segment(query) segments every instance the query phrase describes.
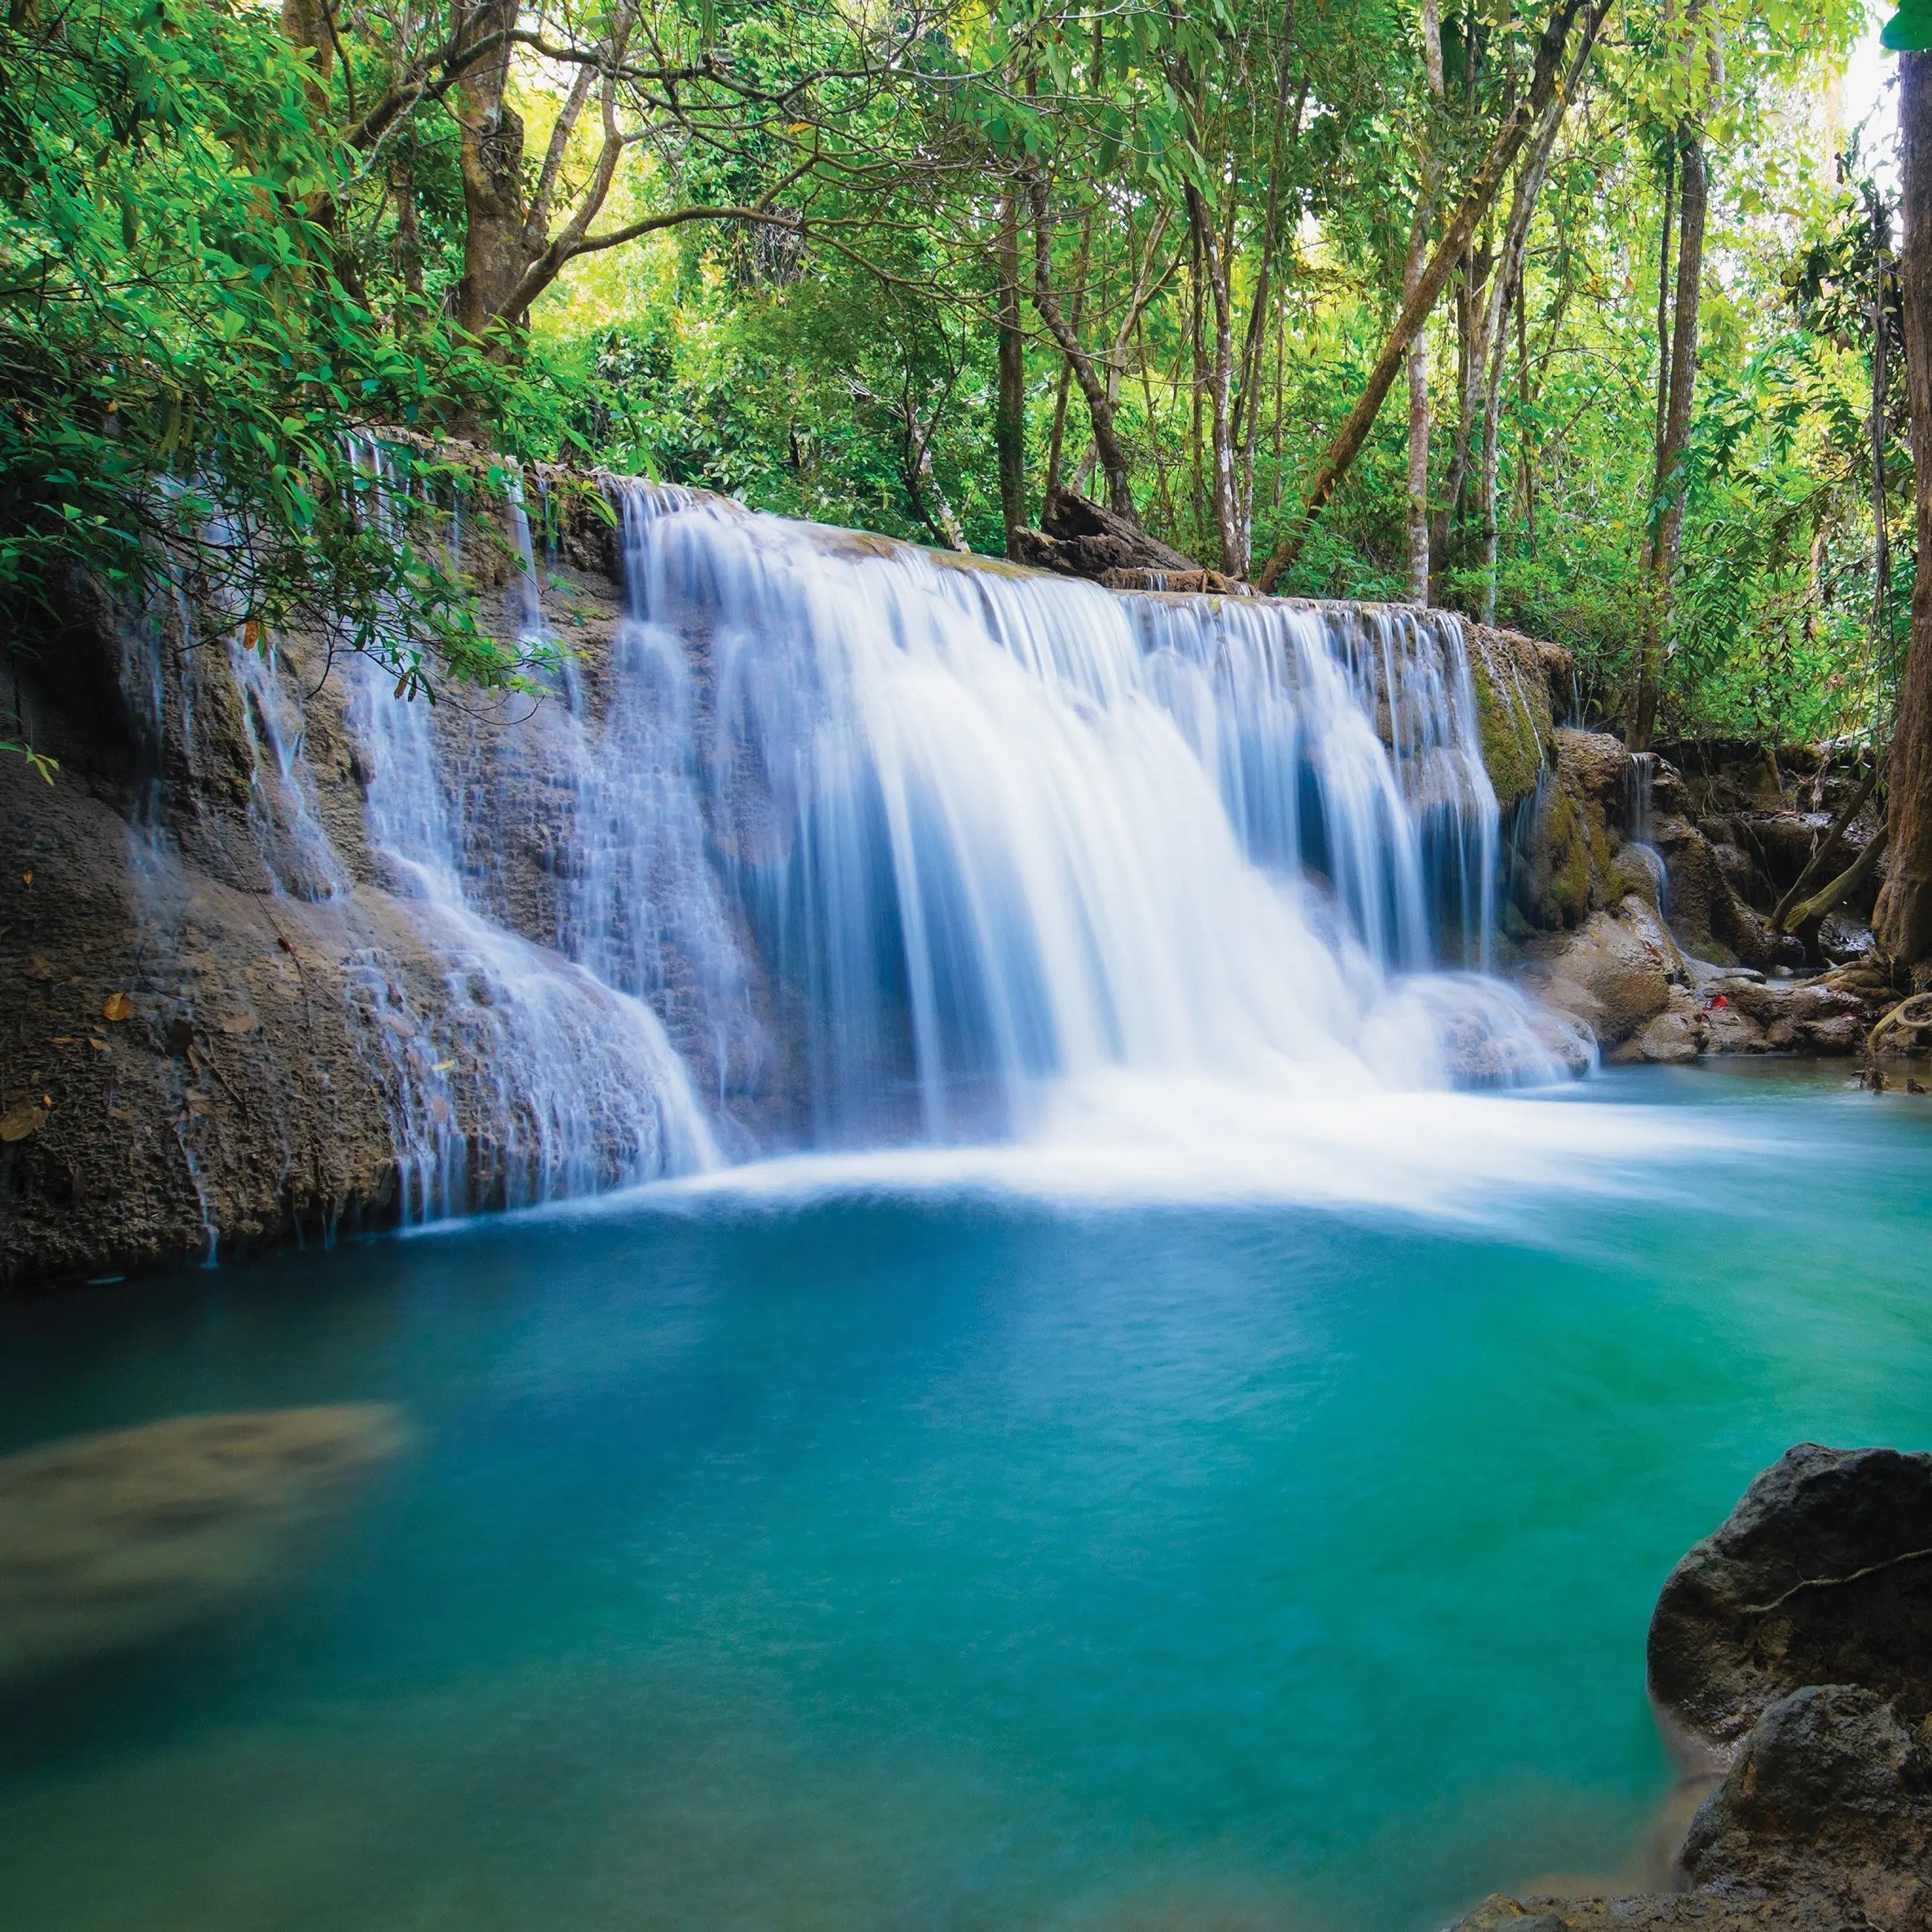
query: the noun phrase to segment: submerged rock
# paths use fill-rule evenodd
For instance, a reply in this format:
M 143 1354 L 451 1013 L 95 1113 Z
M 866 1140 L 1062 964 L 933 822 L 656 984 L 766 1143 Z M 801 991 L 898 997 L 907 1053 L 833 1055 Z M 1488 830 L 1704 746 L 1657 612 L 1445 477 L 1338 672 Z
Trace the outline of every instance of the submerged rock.
M 379 1404 L 184 1417 L 68 1441 L 0 1460 L 0 1684 L 152 1641 L 227 1604 L 274 1575 L 310 1532 L 346 1502 L 359 1480 L 399 1452 L 406 1437 L 398 1411 Z

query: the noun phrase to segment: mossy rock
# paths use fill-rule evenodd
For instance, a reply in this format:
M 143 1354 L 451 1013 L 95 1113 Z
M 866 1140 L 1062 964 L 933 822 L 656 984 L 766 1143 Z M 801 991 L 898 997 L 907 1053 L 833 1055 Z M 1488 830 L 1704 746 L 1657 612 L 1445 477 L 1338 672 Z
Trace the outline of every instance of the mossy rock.
M 1468 628 L 1468 653 L 1484 759 L 1500 806 L 1505 811 L 1535 792 L 1553 742 L 1554 719 L 1550 692 L 1550 656 L 1556 649 L 1512 633 L 1472 625 Z

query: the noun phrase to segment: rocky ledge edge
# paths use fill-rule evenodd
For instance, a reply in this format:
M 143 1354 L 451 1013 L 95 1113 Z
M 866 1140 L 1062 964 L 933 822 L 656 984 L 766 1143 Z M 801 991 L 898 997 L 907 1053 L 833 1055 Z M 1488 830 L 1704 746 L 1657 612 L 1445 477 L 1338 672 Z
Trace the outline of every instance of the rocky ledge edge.
M 1711 1784 L 1676 1856 L 1676 1888 L 1625 1896 L 1490 1898 L 1456 1924 L 1452 1932 L 1596 1932 L 1596 1928 L 1690 1928 L 1780 1932 L 1928 1932 L 1932 1918 L 1932 1456 L 1883 1448 L 1834 1449 L 1804 1443 L 1755 1480 L 1724 1526 L 1686 1554 L 1664 1584 L 1648 1633 L 1648 1680 L 1660 1721 L 1692 1776 Z

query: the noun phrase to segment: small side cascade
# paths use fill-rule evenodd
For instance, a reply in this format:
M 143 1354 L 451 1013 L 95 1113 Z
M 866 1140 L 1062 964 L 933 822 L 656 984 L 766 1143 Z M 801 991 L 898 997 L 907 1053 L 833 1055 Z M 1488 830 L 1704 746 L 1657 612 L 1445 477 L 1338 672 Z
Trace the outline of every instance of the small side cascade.
M 547 625 L 542 607 L 532 532 L 521 476 L 512 476 L 507 488 L 509 521 L 518 561 L 514 596 L 519 618 L 518 640 L 526 644 L 542 640 L 547 635 Z
M 1667 861 L 1654 842 L 1654 792 L 1658 763 L 1658 754 L 1646 751 L 1631 752 L 1626 779 L 1626 819 L 1630 848 L 1651 874 L 1660 916 L 1669 920 L 1669 879 Z
M 439 725 L 427 703 L 399 700 L 376 665 L 360 659 L 351 667 L 350 727 L 369 754 L 366 806 L 370 840 L 391 888 L 408 902 L 440 966 L 439 998 L 423 1012 L 392 991 L 381 1023 L 398 1038 L 396 1137 L 410 1218 L 435 1218 L 490 1201 L 520 1205 L 713 1165 L 718 1157 L 710 1126 L 657 1016 L 644 1001 L 533 943 L 502 922 L 490 867 L 476 856 L 506 833 L 490 769 L 479 769 L 473 718 Z M 512 527 L 526 569 L 518 592 L 526 622 L 542 626 L 528 524 L 518 498 Z M 379 446 L 365 446 L 378 516 L 387 483 Z
M 1631 752 L 1626 778 L 1626 815 L 1628 835 L 1632 842 L 1648 846 L 1652 843 L 1654 791 L 1658 760 L 1656 754 L 1646 751 Z

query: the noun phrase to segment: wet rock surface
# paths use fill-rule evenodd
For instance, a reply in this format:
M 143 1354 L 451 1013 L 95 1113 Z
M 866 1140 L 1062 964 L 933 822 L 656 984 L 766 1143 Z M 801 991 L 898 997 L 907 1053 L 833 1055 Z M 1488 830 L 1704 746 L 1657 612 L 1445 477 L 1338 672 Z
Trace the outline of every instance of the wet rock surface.
M 0 1689 L 94 1657 L 145 1645 L 224 1606 L 272 1578 L 353 1495 L 358 1484 L 403 1449 L 407 1436 L 398 1411 L 382 1405 L 347 1406 L 185 1417 L 56 1444 L 0 1460 Z
M 1932 1455 L 1800 1444 L 1755 1481 L 1724 1525 L 1686 1555 L 1664 1585 L 1648 1644 L 1652 1690 L 1666 1726 L 1682 1745 L 1715 1757 L 1724 1774 L 1690 1822 L 1670 1887 L 1628 1894 L 1492 1896 L 1460 1922 L 1455 1932 L 1573 1932 L 1610 1927 L 1757 1928 L 1763 1932 L 1926 1932 L 1932 1925 Z

